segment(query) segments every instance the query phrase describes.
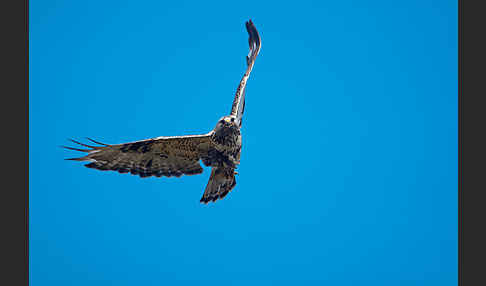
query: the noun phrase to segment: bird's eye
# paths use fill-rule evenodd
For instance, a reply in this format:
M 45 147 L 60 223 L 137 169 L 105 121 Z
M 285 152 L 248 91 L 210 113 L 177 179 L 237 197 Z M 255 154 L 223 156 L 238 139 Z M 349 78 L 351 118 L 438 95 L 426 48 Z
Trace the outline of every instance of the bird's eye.
M 235 119 L 233 118 L 231 118 L 231 122 L 234 122 Z

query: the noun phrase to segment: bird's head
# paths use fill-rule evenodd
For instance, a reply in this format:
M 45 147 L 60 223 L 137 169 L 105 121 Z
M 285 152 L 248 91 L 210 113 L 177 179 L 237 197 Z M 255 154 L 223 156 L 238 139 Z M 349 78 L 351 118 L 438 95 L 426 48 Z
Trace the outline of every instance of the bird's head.
M 218 130 L 230 128 L 238 128 L 237 119 L 235 115 L 229 115 L 221 118 L 218 122 L 215 128 L 216 132 Z

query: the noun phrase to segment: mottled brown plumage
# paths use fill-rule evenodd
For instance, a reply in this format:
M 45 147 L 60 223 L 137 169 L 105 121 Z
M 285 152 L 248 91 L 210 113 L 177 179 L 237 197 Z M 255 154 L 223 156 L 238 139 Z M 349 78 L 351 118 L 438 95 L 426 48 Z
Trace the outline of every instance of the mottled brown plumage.
M 89 145 L 73 140 L 73 142 L 89 149 L 84 149 L 64 147 L 71 150 L 86 152 L 89 154 L 79 158 L 67 159 L 78 161 L 89 161 L 86 167 L 102 170 L 109 170 L 138 175 L 143 178 L 153 176 L 176 176 L 201 174 L 203 170 L 199 162 L 202 161 L 204 165 L 212 167 L 210 178 L 200 202 L 206 203 L 224 198 L 236 185 L 235 175 L 237 174 L 235 170 L 240 162 L 240 158 L 242 142 L 240 130 L 245 103 L 245 89 L 247 81 L 261 46 L 261 39 L 254 25 L 251 20 L 246 23 L 246 28 L 249 35 L 250 52 L 246 58 L 248 66 L 236 92 L 230 115 L 222 117 L 217 123 L 214 129 L 207 134 L 182 136 L 162 137 L 114 145 L 101 143 L 88 138 L 92 142 L 100 146 Z
M 198 160 L 207 155 L 209 149 L 210 141 L 209 134 L 204 135 L 167 137 L 162 137 L 128 143 L 112 145 L 104 144 L 104 146 L 92 146 L 81 144 L 92 149 L 83 150 L 88 153 L 86 156 L 67 160 L 86 161 L 92 161 L 86 167 L 102 170 L 110 170 L 117 171 L 121 173 L 129 173 L 143 177 L 156 176 L 158 177 L 165 176 L 169 177 L 174 176 L 179 177 L 184 174 L 189 175 L 200 174 L 203 170 Z M 74 142 L 80 144 L 79 142 L 72 140 Z

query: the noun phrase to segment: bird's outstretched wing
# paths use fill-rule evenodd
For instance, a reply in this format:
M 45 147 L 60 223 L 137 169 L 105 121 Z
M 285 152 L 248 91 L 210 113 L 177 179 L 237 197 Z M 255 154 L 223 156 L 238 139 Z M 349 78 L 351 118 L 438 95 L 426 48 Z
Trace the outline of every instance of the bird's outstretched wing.
M 90 149 L 81 149 L 62 146 L 68 149 L 78 151 L 87 152 L 88 154 L 79 158 L 66 159 L 68 160 L 85 161 L 90 161 L 85 167 L 94 168 L 100 170 L 110 170 L 117 171 L 121 173 L 130 173 L 141 177 L 158 176 L 175 176 L 200 174 L 203 170 L 199 162 L 199 160 L 208 156 L 208 152 L 211 147 L 211 143 L 210 139 L 211 133 L 201 135 L 180 136 L 168 137 L 161 137 L 121 144 L 111 145 L 101 143 L 88 138 L 92 142 L 103 146 L 92 146 L 84 144 L 74 140 L 71 141 Z
M 245 105 L 245 90 L 246 84 L 253 67 L 256 58 L 260 50 L 261 46 L 261 41 L 260 37 L 256 28 L 250 19 L 246 24 L 246 28 L 249 35 L 249 44 L 250 50 L 248 56 L 246 57 L 247 63 L 247 68 L 245 73 L 238 86 L 234 100 L 232 106 L 231 115 L 235 115 L 241 128 L 241 124 Z

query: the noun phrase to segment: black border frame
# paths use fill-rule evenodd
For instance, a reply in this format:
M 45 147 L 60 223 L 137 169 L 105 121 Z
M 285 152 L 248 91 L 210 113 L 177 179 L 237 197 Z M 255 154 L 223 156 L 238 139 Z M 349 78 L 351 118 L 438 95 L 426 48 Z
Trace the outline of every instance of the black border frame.
M 1 256 L 3 261 L 0 279 L 2 285 L 29 285 L 29 238 L 28 233 L 29 229 L 28 162 L 28 95 L 29 19 L 28 0 L 21 1 L 0 1 L 1 20 L 3 20 L 1 39 L 2 55 L 2 66 L 1 83 L 2 88 L 0 117 L 2 136 L 0 141 L 2 145 L 2 172 L 0 192 L 0 215 L 2 219 L 1 232 L 3 250 Z
M 486 186 L 485 180 L 486 170 L 485 164 L 486 160 L 486 139 L 484 135 L 484 126 L 486 122 L 485 79 L 485 71 L 486 62 L 485 57 L 486 45 L 483 40 L 485 23 L 484 10 L 479 1 L 466 0 L 458 0 L 458 115 L 458 142 L 459 148 L 458 159 L 458 285 L 486 285 L 486 278 L 484 272 L 484 258 L 486 254 L 484 243 L 486 239 L 484 232 L 484 218 L 486 218 L 485 196 Z
M 30 55 L 29 50 L 30 46 L 29 35 L 29 25 L 30 21 L 29 16 L 29 0 L 24 0 L 24 21 L 25 25 L 24 29 L 25 33 L 25 72 L 24 70 L 25 78 L 25 89 L 26 113 L 26 120 L 25 124 L 27 131 L 26 129 L 25 135 L 27 139 L 26 146 L 26 158 L 25 160 L 27 167 L 25 168 L 26 172 L 26 179 L 25 202 L 25 239 L 24 237 L 25 245 L 25 274 L 24 281 L 25 285 L 30 285 L 29 266 L 29 251 L 30 247 L 29 240 L 29 208 L 30 204 L 29 191 L 29 127 L 29 59 Z

